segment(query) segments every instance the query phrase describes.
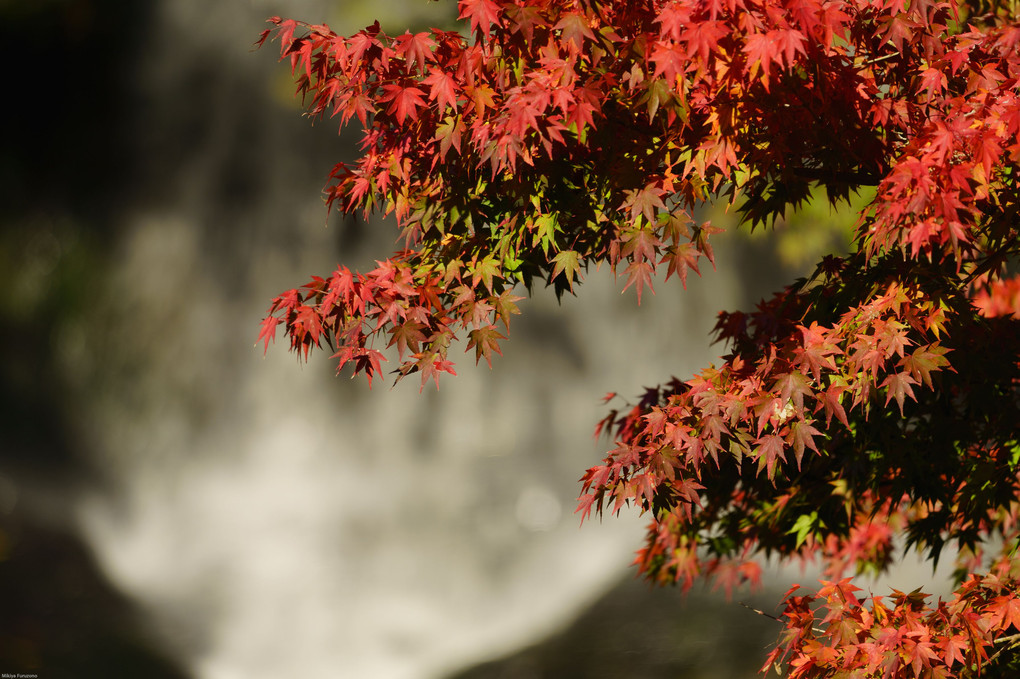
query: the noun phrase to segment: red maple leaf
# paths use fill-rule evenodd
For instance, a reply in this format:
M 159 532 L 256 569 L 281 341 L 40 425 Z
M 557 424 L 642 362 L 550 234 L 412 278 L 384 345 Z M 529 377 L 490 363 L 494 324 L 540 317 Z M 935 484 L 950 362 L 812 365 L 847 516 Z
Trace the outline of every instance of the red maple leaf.
M 472 34 L 480 33 L 485 39 L 489 38 L 492 26 L 500 24 L 501 12 L 501 6 L 492 0 L 459 0 L 458 4 L 459 10 L 459 19 L 469 19 Z
M 435 60 L 432 51 L 437 45 L 429 33 L 421 32 L 414 35 L 409 32 L 395 39 L 394 46 L 397 54 L 404 57 L 407 62 L 408 69 L 424 73 L 428 63 Z
M 454 109 L 457 109 L 457 81 L 448 73 L 437 68 L 431 68 L 428 77 L 423 80 L 423 84 L 430 85 L 429 96 L 429 100 L 436 101 L 440 110 L 448 106 Z
M 425 105 L 424 92 L 416 86 L 408 84 L 386 84 L 382 86 L 383 92 L 378 101 L 390 103 L 385 111 L 395 116 L 398 124 L 403 124 L 406 119 L 417 120 L 417 110 Z

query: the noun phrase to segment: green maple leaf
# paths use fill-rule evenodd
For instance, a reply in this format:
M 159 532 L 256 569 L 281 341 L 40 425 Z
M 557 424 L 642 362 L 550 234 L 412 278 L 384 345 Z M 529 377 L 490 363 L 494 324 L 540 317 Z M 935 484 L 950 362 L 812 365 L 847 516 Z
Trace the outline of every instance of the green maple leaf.
M 578 276 L 581 267 L 579 253 L 573 250 L 561 250 L 553 259 L 554 266 L 551 276 L 551 280 L 555 280 L 560 274 L 565 275 L 571 290 L 573 290 L 573 282 Z

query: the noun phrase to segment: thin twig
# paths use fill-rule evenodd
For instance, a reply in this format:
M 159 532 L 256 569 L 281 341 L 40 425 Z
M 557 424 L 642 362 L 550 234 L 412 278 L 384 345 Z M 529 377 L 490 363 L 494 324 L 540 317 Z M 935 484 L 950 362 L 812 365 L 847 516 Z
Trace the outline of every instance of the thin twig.
M 782 623 L 781 619 L 777 617 L 767 613 L 759 609 L 754 608 L 743 602 L 737 602 L 742 606 L 755 613 L 774 620 L 778 622 Z
M 863 62 L 862 65 L 867 66 L 897 57 L 901 56 L 901 53 L 897 52 L 892 53 L 870 59 Z
M 993 644 L 1005 643 L 1007 645 L 1001 648 L 989 657 L 985 662 L 986 665 L 990 664 L 997 657 L 1005 651 L 1015 648 L 1020 641 L 1020 633 L 1000 638 L 994 640 Z

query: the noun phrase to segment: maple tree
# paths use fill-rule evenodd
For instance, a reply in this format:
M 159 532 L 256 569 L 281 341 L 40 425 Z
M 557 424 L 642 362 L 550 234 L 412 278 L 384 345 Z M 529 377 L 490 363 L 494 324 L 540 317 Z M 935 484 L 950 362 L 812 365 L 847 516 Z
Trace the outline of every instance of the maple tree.
M 520 298 L 538 282 L 573 293 L 591 265 L 607 264 L 639 298 L 658 272 L 681 280 L 714 258 L 709 238 L 719 229 L 696 219 L 696 207 L 728 200 L 751 227 L 768 227 L 819 191 L 837 205 L 867 186 L 876 196 L 861 210 L 850 255 L 825 257 L 814 270 L 748 312 L 720 313 L 716 335 L 729 349 L 719 364 L 686 379 L 674 378 L 610 412 L 597 426 L 614 447 L 582 477 L 581 517 L 637 505 L 650 522 L 636 565 L 651 581 L 689 586 L 703 576 L 726 588 L 760 580 L 759 555 L 820 561 L 827 575 L 817 593 L 787 592 L 782 638 L 763 666 L 791 677 L 929 677 L 1010 676 L 1020 643 L 1020 572 L 1013 559 L 1020 535 L 1020 279 L 1010 273 L 1019 253 L 1020 25 L 1015 2 L 910 0 L 459 0 L 462 33 L 438 29 L 389 37 L 377 24 L 346 38 L 322 26 L 275 17 L 260 40 L 277 39 L 311 113 L 363 128 L 358 159 L 336 165 L 326 187 L 326 203 L 337 211 L 394 214 L 402 248 L 364 274 L 341 267 L 274 298 L 259 334 L 267 349 L 282 324 L 292 348 L 304 357 L 325 343 L 339 364 L 373 380 L 395 344 L 397 380 L 416 372 L 424 385 L 454 371 L 449 348 L 460 337 L 479 361 L 499 354 Z M 847 574 L 882 570 L 893 561 L 899 536 L 937 562 L 945 546 L 956 554 L 959 587 L 948 602 L 917 592 L 859 598 Z

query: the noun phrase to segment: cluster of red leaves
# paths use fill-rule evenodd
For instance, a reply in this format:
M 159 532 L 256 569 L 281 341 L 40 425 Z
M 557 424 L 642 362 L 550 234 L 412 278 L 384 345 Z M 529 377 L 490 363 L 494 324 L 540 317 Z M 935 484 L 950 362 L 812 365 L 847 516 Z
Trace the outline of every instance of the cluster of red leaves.
M 508 330 L 511 315 L 519 313 L 515 303 L 520 298 L 505 290 L 496 294 L 488 280 L 482 290 L 459 278 L 456 286 L 431 272 L 422 273 L 409 262 L 409 252 L 378 263 L 377 268 L 365 274 L 353 273 L 342 265 L 327 279 L 317 276 L 300 288 L 283 293 L 275 298 L 262 324 L 260 339 L 268 346 L 280 322 L 285 324 L 293 349 L 307 357 L 310 350 L 325 341 L 335 350 L 334 358 L 339 359 L 338 371 L 350 362 L 356 373 L 365 373 L 369 382 L 381 372 L 381 362 L 386 360 L 382 352 L 371 347 L 372 338 L 387 331 L 390 338 L 387 346 L 396 345 L 400 357 L 410 356 L 398 369 L 401 375 L 420 370 L 423 385 L 431 377 L 438 383 L 439 372 L 456 374 L 446 354 L 458 328 L 468 329 L 469 345 L 489 361 L 492 350 L 500 353 L 496 340 L 505 338 L 494 326 L 493 319 L 501 321 Z
M 637 504 L 652 515 L 647 544 L 636 560 L 642 570 L 660 582 L 679 582 L 689 588 L 696 576 L 715 573 L 720 567 L 746 568 L 747 559 L 756 552 L 823 558 L 833 575 L 848 567 L 882 569 L 891 561 L 894 532 L 906 530 L 911 540 L 937 552 L 948 539 L 976 549 L 981 536 L 994 531 L 1013 537 L 1020 484 L 1017 474 L 1017 329 L 1013 323 L 982 321 L 958 282 L 955 287 L 938 287 L 954 277 L 929 265 L 893 258 L 866 271 L 851 271 L 848 264 L 831 262 L 808 284 L 786 290 L 751 314 L 722 314 L 717 329 L 736 349 L 719 368 L 713 367 L 690 380 L 648 391 L 640 402 L 622 413 L 614 409 L 600 424 L 600 433 L 614 433 L 618 447 L 585 474 L 581 512 Z M 869 300 L 849 305 L 858 285 L 869 280 L 881 286 Z M 708 547 L 708 561 L 698 547 Z
M 326 202 L 347 212 L 378 210 L 396 215 L 406 247 L 369 274 L 355 274 L 342 267 L 328 279 L 317 278 L 274 299 L 259 337 L 268 345 L 282 321 L 295 350 L 305 353 L 324 340 L 340 348 L 335 357 L 372 377 L 383 357 L 371 340 L 382 332 L 409 354 L 397 374 L 452 372 L 446 352 L 457 331 L 467 330 L 478 359 L 499 351 L 496 321 L 516 312 L 509 290 L 519 282 L 530 288 L 536 278 L 552 283 L 559 293 L 572 288 L 590 262 L 606 260 L 623 270 L 639 297 L 660 264 L 683 280 L 703 254 L 711 258 L 710 225 L 696 225 L 676 199 L 675 176 L 659 177 L 669 124 L 652 117 L 660 103 L 645 104 L 642 70 L 615 51 L 628 45 L 593 12 L 568 2 L 541 8 L 483 1 L 461 3 L 461 17 L 469 20 L 477 41 L 441 29 L 389 38 L 376 25 L 345 39 L 323 26 L 307 26 L 308 34 L 295 38 L 298 22 L 273 18 L 283 54 L 288 57 L 313 116 L 338 116 L 342 126 L 357 117 L 364 129 L 359 160 L 334 167 Z M 694 182 L 685 181 L 688 207 L 708 194 Z M 615 111 L 622 93 L 641 100 L 632 111 Z
M 854 255 L 825 259 L 810 278 L 796 282 L 749 313 L 720 314 L 717 336 L 731 348 L 719 366 L 647 391 L 636 404 L 610 412 L 598 428 L 616 442 L 611 453 L 583 476 L 582 515 L 635 505 L 651 519 L 637 563 L 648 578 L 687 586 L 709 574 L 725 589 L 759 577 L 755 554 L 821 558 L 828 573 L 886 567 L 898 533 L 936 560 L 947 543 L 962 549 L 961 567 L 981 568 L 983 542 L 996 535 L 1008 545 L 1020 532 L 1020 328 L 1016 279 L 1005 277 L 1019 253 L 1020 26 L 1008 12 L 978 4 L 890 0 L 459 0 L 469 36 L 437 29 L 390 38 L 376 25 L 347 38 L 319 26 L 274 18 L 275 34 L 313 114 L 363 126 L 360 157 L 337 165 L 325 192 L 330 207 L 395 215 L 404 248 L 366 274 L 344 269 L 275 298 L 259 336 L 268 345 L 282 322 L 294 350 L 304 354 L 324 342 L 370 381 L 384 360 L 375 338 L 398 347 L 397 375 L 453 373 L 447 350 L 462 331 L 479 360 L 499 351 L 519 289 L 543 280 L 559 293 L 573 289 L 589 265 L 607 262 L 640 296 L 660 267 L 683 280 L 711 251 L 711 224 L 697 224 L 693 211 L 706 199 L 730 199 L 752 226 L 769 223 L 822 186 L 834 203 L 867 184 L 877 186 L 877 196 L 860 217 Z M 806 598 L 790 598 L 782 653 L 797 676 L 907 676 L 957 676 L 981 666 L 991 639 L 1013 623 L 995 612 L 1019 602 L 1013 584 L 1001 584 L 994 607 L 972 577 L 951 602 L 926 613 L 911 595 L 896 598 L 892 609 L 847 604 L 848 585 L 827 586 L 819 596 L 848 621 L 838 632 L 814 637 Z M 977 614 L 984 637 L 967 632 Z
M 855 594 L 861 590 L 845 579 L 835 582 L 824 581 L 816 595 L 794 595 L 799 586 L 794 586 L 785 596 L 786 631 L 780 645 L 769 655 L 763 670 L 786 663 L 789 679 L 855 676 L 864 677 L 914 677 L 930 679 L 945 679 L 977 673 L 984 666 L 987 675 L 1000 668 L 999 676 L 1009 676 L 1008 652 L 1020 641 L 1020 601 L 1017 597 L 1018 582 L 1003 563 L 998 571 L 984 576 L 970 575 L 949 601 L 939 601 L 930 607 L 927 595 L 918 590 L 907 594 L 894 590 L 888 606 L 881 597 L 871 597 L 870 607 Z

